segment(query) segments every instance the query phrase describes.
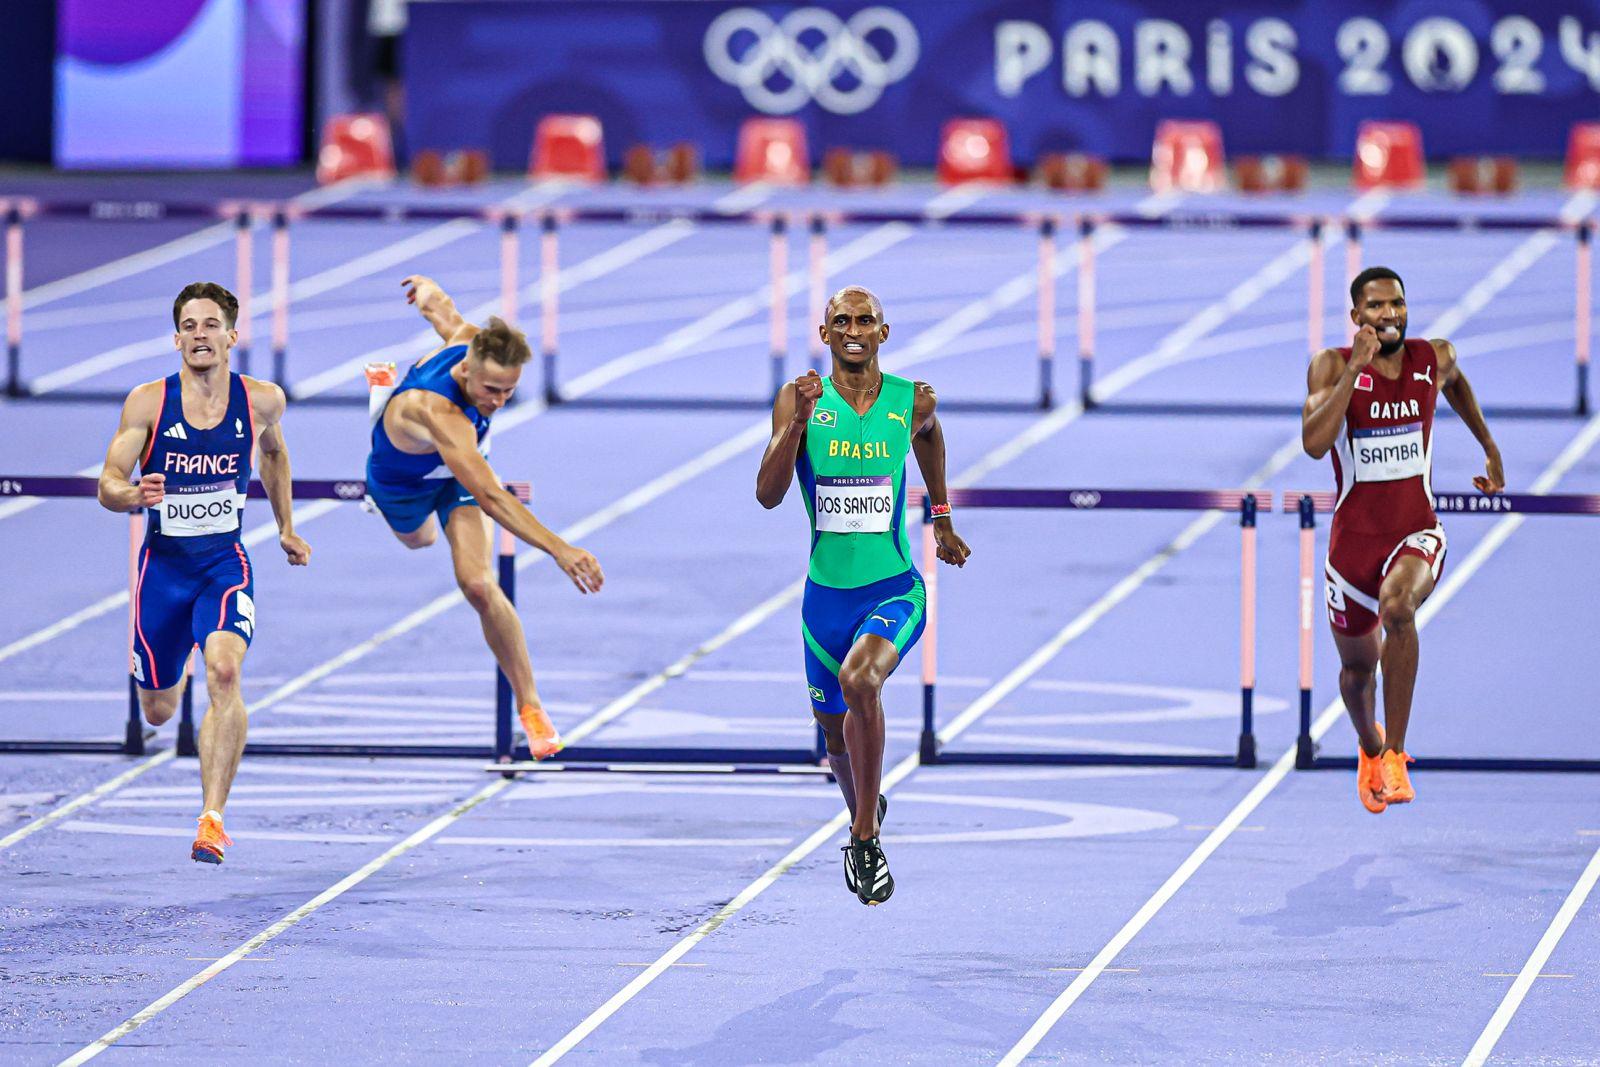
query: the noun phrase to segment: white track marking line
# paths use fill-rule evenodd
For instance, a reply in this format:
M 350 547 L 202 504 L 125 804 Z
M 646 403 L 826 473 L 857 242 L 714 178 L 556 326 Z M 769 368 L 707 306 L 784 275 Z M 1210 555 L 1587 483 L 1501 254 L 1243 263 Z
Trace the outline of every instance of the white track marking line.
M 75 629 L 83 624 L 127 606 L 129 598 L 128 589 L 122 589 L 44 627 L 0 647 L 0 662 L 43 644 Z M 316 500 L 294 508 L 294 519 L 297 525 L 307 522 L 339 507 L 346 502 L 333 500 Z M 269 522 L 248 531 L 242 540 L 248 549 L 277 536 L 277 524 Z
M 220 973 L 318 908 L 355 886 L 398 856 L 424 842 L 511 783 L 511 779 L 501 778 L 290 914 L 90 1044 L 62 1064 L 86 1062 Z M 619 515 L 643 506 L 687 479 L 758 443 L 771 432 L 764 420 L 725 442 L 722 446 L 667 474 L 561 533 L 564 539 L 577 540 L 583 535 L 578 530 L 599 528 Z M 262 710 L 365 654 L 380 643 L 416 627 L 464 598 L 458 592 L 440 597 L 379 634 L 281 686 L 253 705 L 252 711 Z M 48 826 L 112 790 L 105 786 L 52 812 L 0 842 L 0 847 Z M 119 784 L 162 762 L 172 759 L 171 749 L 118 777 Z M 843 812 L 829 823 L 826 836 L 812 835 L 819 843 L 843 825 Z M 543 556 L 530 550 L 517 557 L 519 569 Z M 895 769 L 902 778 L 915 763 L 904 763 Z M 665 968 L 651 968 L 644 973 L 652 976 Z M 885 791 L 893 784 L 886 778 Z
M 688 236 L 695 228 L 681 222 L 671 222 L 651 229 L 562 272 L 562 291 L 606 275 Z M 430 329 L 400 343 L 368 352 L 292 387 L 297 396 L 314 396 L 326 391 L 360 373 L 366 362 L 389 357 L 404 358 L 437 337 Z M 35 647 L 128 603 L 126 590 L 103 599 L 0 649 L 0 662 L 24 650 Z M 565 392 L 576 398 L 653 361 L 638 362 L 635 354 L 617 358 L 596 371 L 594 381 L 575 380 Z M 536 398 L 501 416 L 495 425 L 499 435 L 547 410 L 543 401 Z M 700 335 L 685 332 L 697 327 L 702 333 L 722 327 L 719 311 L 675 332 L 672 337 L 684 336 L 674 355 L 689 347 Z M 717 202 L 718 210 L 739 210 L 768 193 L 765 187 L 740 190 Z M 23 497 L 0 505 L 0 520 L 39 505 L 44 498 Z M 296 511 L 297 525 L 330 511 L 339 502 L 319 501 Z M 480 318 L 499 310 L 498 298 L 472 309 L 469 317 Z M 95 476 L 99 471 L 99 464 L 76 472 L 81 476 Z M 971 200 L 952 199 L 949 210 L 956 210 Z M 274 524 L 261 527 L 264 536 L 276 532 Z M 537 293 L 537 283 L 530 285 L 524 295 Z
M 1297 751 L 1292 748 L 1284 752 L 1261 779 L 1100 952 L 1086 970 L 1049 1007 L 1000 1062 L 1001 1067 L 1011 1067 L 1022 1062 L 1112 960 L 1131 942 L 1211 855 L 1228 839 L 1293 769 Z M 1504 515 L 1417 612 L 1416 627 L 1422 630 L 1525 520 L 1524 514 Z M 1600 439 L 1600 415 L 1596 415 L 1529 488 L 1534 493 L 1548 492 Z M 1338 698 L 1323 709 L 1311 727 L 1313 739 L 1319 741 L 1340 718 L 1345 706 Z
M 338 289 L 352 281 L 393 267 L 413 257 L 486 230 L 485 224 L 463 219 L 454 219 L 433 226 L 419 233 L 407 236 L 291 284 L 288 298 L 290 302 L 307 299 Z M 33 392 L 41 394 L 55 391 L 88 379 L 108 370 L 172 352 L 172 334 L 164 334 L 128 343 L 37 377 L 30 384 Z M 510 204 L 523 207 L 537 206 L 561 195 L 566 187 L 555 185 L 541 185 L 513 199 Z M 276 294 L 269 288 L 252 296 L 252 305 L 259 314 L 270 314 L 277 306 Z
M 12 832 L 0 838 L 0 851 L 94 803 L 150 770 L 172 761 L 176 755 L 175 749 L 166 749 L 58 807 Z
M 501 778 L 492 782 L 333 885 L 290 912 L 217 961 L 185 981 L 61 1063 L 61 1067 L 70 1067 L 87 1062 L 133 1031 L 282 933 L 292 928 L 313 912 L 358 885 L 396 859 L 436 836 L 471 810 L 508 788 L 512 784 L 510 779 Z
M 681 357 L 709 333 L 716 333 L 770 305 L 770 284 L 764 284 L 746 295 L 671 332 L 666 338 L 612 359 L 563 385 L 562 393 L 570 398 L 580 398 L 630 373 Z M 623 267 L 649 253 L 664 248 L 696 232 L 697 228 L 679 219 L 658 225 L 601 254 L 560 272 L 559 290 L 563 291 Z M 303 396 L 324 392 L 359 376 L 366 362 L 405 356 L 436 336 L 430 331 L 421 331 L 415 338 L 358 356 L 293 386 L 294 393 Z M 841 269 L 914 235 L 914 227 L 888 223 L 828 254 L 830 270 Z M 933 215 L 951 214 L 973 202 L 980 194 L 958 188 L 933 199 L 926 209 Z M 543 399 L 532 399 L 503 414 L 496 424 L 497 433 L 541 414 L 547 409 Z M 730 210 L 749 205 L 753 195 L 740 190 L 716 202 L 715 210 Z M 807 275 L 799 269 L 785 278 L 785 293 L 789 297 L 805 291 Z M 479 318 L 498 309 L 497 300 L 471 309 L 468 319 Z M 526 286 L 523 299 L 532 299 L 538 294 L 538 279 Z
M 693 665 L 760 625 L 803 592 L 804 579 L 790 584 L 741 615 L 726 628 L 610 702 L 580 726 L 564 734 L 569 743 L 575 743 L 605 727 L 673 679 L 685 675 Z M 1025 298 L 1036 284 L 1036 276 L 1030 271 L 1007 281 L 986 296 L 972 301 L 915 336 L 906 347 L 906 353 L 893 360 L 893 371 L 930 359 L 942 346 L 995 314 Z M 740 436 L 752 445 L 770 437 L 770 420 L 760 420 Z M 1149 213 L 1171 202 L 1169 198 L 1151 198 L 1138 208 Z M 1109 247 L 1122 239 L 1120 232 L 1102 231 L 1103 247 Z M 962 474 L 950 484 L 961 488 L 977 480 L 978 474 Z
M 698 943 L 754 899 L 787 870 L 814 851 L 846 824 L 846 813 L 841 812 L 835 818 L 804 841 L 730 902 L 707 922 L 679 942 L 648 969 L 611 998 L 535 1061 L 533 1067 L 545 1067 L 556 1062 Z M 1178 551 L 1188 547 L 1202 533 L 1221 520 L 1223 512 L 1211 512 L 1194 522 L 1159 554 L 1148 561 L 1060 632 L 1051 642 L 1057 649 L 1088 628 L 1095 619 L 1128 595 Z M 986 693 L 941 734 L 952 738 L 973 721 L 1046 661 L 1037 653 L 999 683 L 990 693 L 1000 693 L 995 698 Z M 1244 812 L 1239 809 L 1208 837 L 1196 851 L 1196 856 L 1203 851 L 1207 857 L 1270 791 L 1272 785 L 1263 790 L 1259 784 L 1250 796 L 1260 795 Z M 1263 481 L 1288 463 L 1298 454 L 1299 444 L 1298 437 L 1279 449 L 1255 476 Z M 1294 253 L 1291 249 L 1238 288 L 1276 284 L 1283 272 L 1283 261 Z M 912 754 L 884 775 L 881 789 L 886 793 L 919 765 L 919 755 Z M 1102 960 L 1098 957 L 1073 986 L 1081 984 L 1085 988 L 1104 968 L 1109 959 Z M 1263 779 L 1265 784 L 1276 771 L 1280 779 L 1293 764 L 1294 753 L 1291 749 Z M 1457 584 L 1477 568 L 1464 565 L 1456 574 Z M 1430 601 L 1438 600 L 1440 606 L 1449 599 L 1449 594 L 1442 588 Z M 1124 387 L 1137 377 L 1126 374 L 1117 388 Z M 1171 887 L 1173 893 L 1186 880 L 1188 874 Z M 1334 718 L 1325 714 L 1324 733 Z M 1063 426 L 1077 416 L 1073 415 L 1064 420 L 1059 420 Z M 1159 908 L 1159 904 L 1149 912 L 1152 917 Z M 1192 865 L 1197 870 L 1204 857 Z M 1424 625 L 1424 619 L 1419 615 L 1418 626 Z M 1214 315 L 1207 316 L 1218 322 L 1223 321 Z M 1600 416 L 1596 416 L 1595 424 L 1600 427 Z M 1157 361 L 1151 361 L 1150 366 L 1160 365 Z M 1229 297 L 1218 303 L 1227 304 Z
M 79 294 L 165 264 L 181 260 L 195 253 L 230 240 L 236 230 L 232 222 L 223 222 L 82 272 L 39 285 L 23 292 L 23 306 L 26 311 L 68 296 Z M 310 209 L 339 201 L 382 183 L 366 179 L 350 179 L 296 195 L 290 201 L 298 206 Z M 110 197 L 94 198 L 112 201 L 137 198 Z M 0 308 L 5 308 L 5 301 L 0 298 Z
M 770 433 L 769 421 L 762 420 L 717 446 L 625 495 L 620 499 L 559 533 L 566 540 L 575 541 L 646 505 L 680 485 L 765 440 Z M 441 595 L 355 646 L 278 686 L 262 698 L 248 702 L 252 714 L 277 704 L 354 662 L 394 638 L 408 633 L 464 600 L 459 590 Z M 117 786 L 99 786 L 0 839 L 0 850 L 44 829 L 99 799 Z M 166 750 L 113 779 L 118 786 L 173 758 L 173 750 Z M 520 571 L 545 556 L 530 549 L 517 556 L 516 567 Z M 952 212 L 971 200 L 944 194 L 936 201 Z
M 1483 1067 L 1537 978 L 1572 977 L 1568 975 L 1542 975 L 1541 971 L 1600 878 L 1600 850 L 1597 849 L 1503 999 L 1463 1062 L 1463 1067 Z

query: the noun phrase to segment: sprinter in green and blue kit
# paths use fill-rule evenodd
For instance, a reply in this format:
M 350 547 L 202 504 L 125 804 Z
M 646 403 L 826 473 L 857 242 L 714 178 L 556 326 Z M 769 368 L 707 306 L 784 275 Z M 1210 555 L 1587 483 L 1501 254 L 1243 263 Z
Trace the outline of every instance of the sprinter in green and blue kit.
M 953 529 L 947 501 L 944 439 L 935 411 L 937 396 L 929 385 L 881 372 L 877 350 L 890 333 L 877 297 L 861 287 L 847 287 L 830 299 L 820 331 L 833 356 L 827 379 L 812 370 L 784 387 L 775 399 L 772 436 L 758 472 L 757 498 L 769 510 L 781 502 L 793 477 L 798 477 L 811 525 L 811 551 L 802 612 L 804 655 L 813 714 L 826 733 L 829 762 L 852 815 L 851 842 L 844 849 L 846 885 L 864 905 L 888 900 L 894 887 L 878 837 L 887 802 L 880 794 L 885 731 L 881 692 L 884 683 L 923 631 L 925 602 L 924 584 L 913 563 L 905 515 L 905 459 L 914 452 L 935 510 L 935 536 L 940 560 L 960 567 L 971 551 Z

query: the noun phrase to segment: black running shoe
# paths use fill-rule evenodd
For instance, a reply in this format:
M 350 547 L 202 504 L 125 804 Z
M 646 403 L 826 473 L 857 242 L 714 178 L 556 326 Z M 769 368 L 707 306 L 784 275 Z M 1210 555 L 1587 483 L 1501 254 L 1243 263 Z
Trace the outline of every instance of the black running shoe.
M 848 863 L 854 866 L 859 882 L 856 893 L 858 899 L 865 905 L 877 905 L 886 901 L 892 896 L 894 884 L 888 868 L 887 861 L 876 836 L 864 840 L 855 838 L 853 833 L 848 847 Z
M 841 849 L 845 853 L 844 860 L 845 883 L 849 892 L 858 893 L 858 885 L 852 852 L 849 846 L 845 846 Z M 887 807 L 887 797 L 880 793 L 877 806 L 877 817 L 880 833 Z

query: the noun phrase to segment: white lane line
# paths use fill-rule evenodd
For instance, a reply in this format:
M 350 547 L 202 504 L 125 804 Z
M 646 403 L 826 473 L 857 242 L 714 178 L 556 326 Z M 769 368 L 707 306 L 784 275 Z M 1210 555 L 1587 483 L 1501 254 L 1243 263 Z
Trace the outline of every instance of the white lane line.
M 575 541 L 648 504 L 690 480 L 765 440 L 771 434 L 768 420 L 762 420 L 688 462 L 656 478 L 559 533 L 566 540 Z M 249 705 L 252 714 L 280 702 L 357 661 L 394 638 L 409 633 L 464 600 L 459 590 L 441 595 L 366 640 L 286 682 Z M 0 850 L 46 828 L 99 799 L 116 787 L 103 785 L 72 800 L 0 840 Z M 168 749 L 118 776 L 113 781 L 119 785 L 173 758 L 173 751 Z M 515 566 L 520 570 L 545 557 L 534 549 L 518 555 Z M 971 200 L 945 194 L 938 199 L 942 209 L 955 210 Z M 520 408 L 501 418 L 505 419 L 523 414 Z M 522 408 L 544 408 L 537 402 L 530 402 Z
M 124 836 L 175 838 L 193 838 L 193 829 L 180 826 L 162 826 L 96 821 L 72 820 L 62 825 L 61 829 L 66 832 Z M 386 844 L 394 840 L 393 835 L 357 834 L 326 832 L 304 832 L 251 830 L 250 841 L 276 841 L 339 844 Z
M 433 226 L 424 231 L 387 244 L 292 284 L 288 296 L 290 302 L 308 299 L 340 288 L 355 280 L 395 266 L 419 255 L 487 229 L 482 223 L 456 219 Z M 118 367 L 169 353 L 173 350 L 172 334 L 165 333 L 128 343 L 35 378 L 30 384 L 33 392 L 40 394 L 57 391 Z M 536 186 L 506 206 L 533 207 L 557 197 L 566 190 L 563 186 Z M 276 295 L 270 288 L 252 296 L 253 305 L 260 314 L 268 314 L 277 307 Z
M 509 787 L 511 779 L 499 778 L 368 862 L 354 872 L 290 912 L 217 961 L 177 986 L 61 1063 L 61 1067 L 73 1067 L 93 1059 L 116 1042 L 284 932 L 292 928 L 317 909 L 347 892 L 396 859 L 433 838 L 470 811 Z
M 565 734 L 569 743 L 575 743 L 605 727 L 671 680 L 686 675 L 694 664 L 759 626 L 804 591 L 804 579 L 788 585 L 734 620 L 731 624 L 666 667 L 647 678 L 606 705 L 577 728 Z M 905 353 L 884 361 L 887 370 L 898 371 L 933 357 L 945 345 L 1000 311 L 1025 298 L 1037 286 L 1036 274 L 1028 271 L 1005 282 L 988 295 L 968 303 L 915 336 L 906 347 Z M 739 449 L 765 441 L 770 435 L 770 420 L 760 420 L 743 433 L 740 439 L 750 442 Z M 1160 211 L 1172 202 L 1169 198 L 1151 198 L 1137 208 L 1146 214 Z M 1123 239 L 1123 233 L 1106 228 L 1097 239 L 1101 247 L 1109 247 Z M 970 473 L 959 476 L 950 484 L 962 488 L 977 479 Z M 896 241 L 903 239 L 898 229 L 894 231 Z M 953 208 L 948 202 L 940 210 Z
M 1086 971 L 1058 996 L 1000 1062 L 1001 1067 L 1011 1067 L 1022 1062 L 1100 974 L 1143 929 L 1189 879 L 1242 824 L 1293 769 L 1296 755 L 1293 748 L 1286 750 L 1261 779 L 1096 956 Z M 1522 514 L 1504 516 L 1468 555 L 1462 565 L 1449 575 L 1417 613 L 1416 626 L 1420 632 L 1526 519 Z M 1596 415 L 1529 488 L 1534 493 L 1548 492 L 1600 439 L 1600 415 Z M 1344 714 L 1343 700 L 1336 699 L 1321 711 L 1312 727 L 1312 737 L 1319 741 Z
M 656 227 L 563 271 L 560 288 L 564 291 L 611 273 L 691 234 L 695 227 L 676 220 Z M 366 362 L 387 359 L 400 360 L 415 355 L 437 335 L 427 329 L 402 342 L 368 352 L 291 387 L 299 397 L 317 396 L 361 373 Z M 65 618 L 0 649 L 0 660 L 48 641 L 127 603 L 126 590 L 109 596 Z M 565 389 L 568 396 L 578 397 L 648 362 L 635 364 L 635 355 L 629 354 L 598 368 L 593 381 L 576 381 Z M 495 429 L 502 438 L 510 429 L 545 412 L 543 399 L 534 399 L 500 416 Z M 717 201 L 718 210 L 740 210 L 769 193 L 767 187 L 758 183 Z M 43 498 L 23 497 L 0 505 L 0 520 L 43 503 Z M 296 511 L 296 521 L 300 524 L 326 512 L 337 502 L 321 501 Z M 720 313 L 714 313 L 674 333 L 674 338 L 695 327 L 707 332 L 721 326 Z M 499 310 L 498 298 L 471 309 L 468 318 L 480 319 Z M 971 201 L 970 194 L 964 198 L 941 198 L 941 210 L 955 211 Z M 99 464 L 78 471 L 79 476 L 93 476 L 99 473 Z M 524 299 L 538 290 L 535 282 L 525 290 Z M 276 527 L 270 524 L 260 529 L 275 534 Z M 840 251 L 851 256 L 856 243 Z M 685 348 L 696 338 L 685 334 Z
M 602 1024 L 606 1020 L 697 944 L 745 906 L 792 866 L 812 853 L 846 824 L 846 813 L 840 812 L 835 818 L 804 841 L 743 891 L 708 921 L 675 945 L 645 972 L 605 1003 L 565 1036 L 554 1046 L 534 1062 L 534 1067 L 542 1067 L 556 1062 Z M 1193 523 L 1159 554 L 1114 588 L 1101 600 L 1124 599 L 1133 591 L 1126 583 L 1142 572 L 1141 582 L 1161 566 L 1174 546 L 1181 545 L 1184 549 L 1205 530 L 1196 528 L 1209 522 L 1208 529 L 1222 518 L 1222 512 L 1212 512 Z M 1285 259 L 1294 253 L 1291 249 L 1238 288 L 1234 293 L 1255 286 L 1267 287 L 1281 279 Z M 1281 447 L 1255 476 L 1263 481 L 1288 463 L 1298 454 L 1299 442 L 1297 437 Z M 1064 644 L 1088 627 L 1080 620 L 1092 622 L 1091 616 L 1096 618 L 1108 610 L 1110 605 L 1098 602 L 1062 630 L 1051 643 Z M 980 697 L 974 706 L 977 710 L 975 715 L 972 707 L 945 731 L 945 735 L 952 737 L 957 734 L 997 701 L 998 697 Z M 884 776 L 882 788 L 885 793 L 917 767 L 919 757 L 913 754 L 897 765 Z M 992 692 L 999 692 L 1003 687 L 1007 692 L 1016 688 L 1031 670 L 1024 673 L 1025 668 L 1042 666 L 1043 660 L 1036 654 L 1000 682 Z M 1212 850 L 1250 813 L 1246 811 L 1224 822 L 1224 828 L 1210 835 L 1197 851 L 1207 850 L 1207 843 L 1215 838 L 1217 843 L 1210 846 Z M 1082 983 L 1084 987 L 1103 971 L 1108 960 L 1102 961 L 1097 958 L 1096 964 L 1085 970 L 1083 977 L 1088 980 Z M 1279 764 L 1282 768 L 1280 776 L 1293 766 L 1293 754 L 1292 749 Z M 1119 388 L 1124 387 L 1143 375 L 1126 374 L 1120 381 L 1112 383 Z M 1429 602 L 1440 601 L 1439 606 L 1449 599 L 1449 594 L 1442 588 Z M 1469 574 L 1477 568 L 1463 566 L 1456 576 L 1458 582 L 1462 577 L 1462 572 Z M 1224 321 L 1208 310 L 1201 315 L 1206 315 L 1214 322 Z M 1326 722 L 1321 726 L 1324 733 L 1334 718 L 1325 715 Z M 1077 416 L 1070 415 L 1064 420 L 1059 420 L 1063 426 Z M 1370 204 L 1357 202 L 1359 207 L 1375 210 Z M 1159 365 L 1156 361 L 1150 361 L 1145 365 L 1153 368 Z M 1218 304 L 1227 304 L 1230 298 L 1225 298 Z M 1600 425 L 1600 416 L 1596 416 L 1596 423 Z M 1419 616 L 1419 626 L 1423 624 L 1423 619 Z M 1519 518 L 1522 516 L 1508 516 L 1508 518 Z M 1256 805 L 1250 804 L 1251 811 Z M 1026 449 L 1019 449 L 1016 454 Z
M 88 622 L 125 607 L 129 599 L 129 591 L 124 588 L 38 630 L 19 638 L 0 647 L 0 663 L 71 631 Z M 297 526 L 306 523 L 341 506 L 345 502 L 333 500 L 317 500 L 295 507 L 293 514 Z M 270 538 L 276 539 L 278 531 L 275 522 L 262 524 L 247 532 L 243 539 L 244 546 L 251 548 Z M 42 498 L 27 498 L 37 501 Z
M 0 850 L 4 849 L 96 802 L 150 770 L 172 761 L 176 755 L 175 749 L 166 749 L 49 812 L 0 838 Z
M 86 1062 L 129 1033 L 318 908 L 352 888 L 398 856 L 424 842 L 511 783 L 511 779 L 501 778 L 368 864 L 240 946 L 229 955 L 166 994 L 63 1063 L 70 1064 Z M 589 530 L 606 524 L 617 516 L 643 506 L 684 481 L 758 443 L 769 434 L 769 426 L 760 421 L 746 431 L 595 514 L 561 535 L 567 540 L 578 540 Z M 459 592 L 443 596 L 370 639 L 280 687 L 254 705 L 255 712 L 282 700 L 388 640 L 415 627 L 462 599 Z M 75 811 L 93 801 L 80 797 L 69 805 L 47 815 L 11 837 L 16 839 L 46 827 L 69 808 Z M 519 569 L 543 556 L 530 550 L 517 557 Z M 125 781 L 161 761 L 159 757 L 122 776 Z M 910 771 L 909 763 L 901 766 L 901 775 Z M 842 825 L 843 814 L 833 821 Z M 160 755 L 172 758 L 170 749 Z M 110 791 L 102 788 L 97 795 Z
M 178 261 L 232 239 L 235 228 L 232 222 L 223 222 L 76 274 L 39 285 L 23 292 L 24 311 L 70 296 L 79 294 L 165 264 Z M 295 195 L 290 201 L 298 207 L 312 209 L 344 199 L 383 183 L 357 177 Z M 114 195 L 97 199 L 118 200 L 127 198 Z M 0 309 L 6 303 L 0 298 Z
M 610 360 L 563 385 L 562 393 L 570 398 L 580 398 L 635 371 L 678 358 L 690 351 L 702 351 L 699 341 L 753 315 L 770 304 L 770 286 L 764 285 L 671 332 L 666 338 Z M 674 220 L 655 227 L 610 250 L 560 272 L 560 291 L 600 277 L 696 232 L 694 225 Z M 358 377 L 367 361 L 405 358 L 434 336 L 431 331 L 420 332 L 416 337 L 348 360 L 293 387 L 295 394 L 304 396 L 326 391 Z M 888 223 L 828 254 L 829 271 L 838 270 L 875 254 L 914 235 L 914 227 Z M 982 195 L 967 189 L 955 189 L 936 198 L 928 204 L 928 213 L 936 217 L 958 211 Z M 541 414 L 547 409 L 542 399 L 532 399 L 501 415 L 495 424 L 497 433 Z M 793 271 L 785 279 L 786 297 L 806 291 L 806 272 Z M 731 210 L 734 204 L 748 205 L 751 197 L 741 191 L 715 203 L 718 210 Z M 491 301 L 471 310 L 466 317 L 473 320 L 494 312 L 499 304 Z M 523 299 L 530 299 L 538 292 L 538 280 L 527 286 Z

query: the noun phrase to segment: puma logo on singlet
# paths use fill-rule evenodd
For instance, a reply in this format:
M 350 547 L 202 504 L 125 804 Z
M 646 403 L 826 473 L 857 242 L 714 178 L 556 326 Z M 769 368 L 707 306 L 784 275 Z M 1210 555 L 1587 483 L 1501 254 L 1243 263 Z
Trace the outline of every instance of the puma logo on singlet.
M 899 421 L 904 426 L 908 428 L 906 417 L 900 413 L 892 412 L 886 412 L 886 417 L 892 420 Z
M 874 615 L 869 616 L 869 620 L 877 620 L 882 621 L 887 625 L 894 625 L 894 620 L 880 615 L 872 614 Z
M 1413 381 L 1424 381 L 1433 384 L 1431 376 L 1432 371 L 1432 367 L 1430 366 L 1425 368 L 1424 373 L 1413 372 Z

